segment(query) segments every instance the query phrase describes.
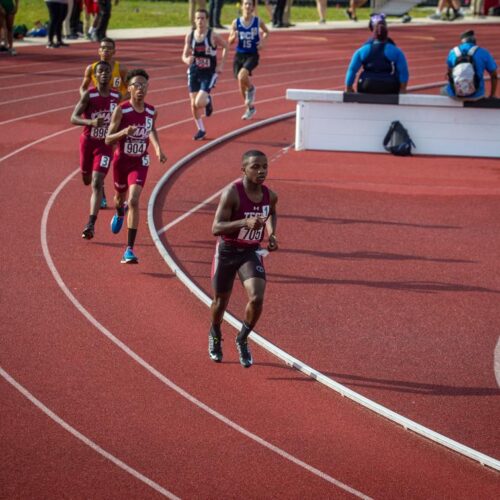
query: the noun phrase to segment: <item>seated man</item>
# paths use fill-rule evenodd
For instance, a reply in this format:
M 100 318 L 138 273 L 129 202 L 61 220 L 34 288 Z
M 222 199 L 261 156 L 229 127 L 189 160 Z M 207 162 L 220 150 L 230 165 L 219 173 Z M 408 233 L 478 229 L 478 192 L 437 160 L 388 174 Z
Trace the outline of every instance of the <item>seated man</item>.
M 489 52 L 485 49 L 477 46 L 474 31 L 470 30 L 461 34 L 460 39 L 460 44 L 452 49 L 447 57 L 448 74 L 449 84 L 443 88 L 441 93 L 448 96 L 467 100 L 477 100 L 485 97 L 484 71 L 489 73 L 491 80 L 490 92 L 489 97 L 495 97 L 497 84 L 497 64 Z
M 385 22 L 376 22 L 373 27 L 373 38 L 356 51 L 353 56 L 346 74 L 345 82 L 346 92 L 354 92 L 353 85 L 358 71 L 363 68 L 357 83 L 357 91 L 361 93 L 386 94 L 405 93 L 409 76 L 407 62 L 403 52 L 388 39 L 388 29 Z

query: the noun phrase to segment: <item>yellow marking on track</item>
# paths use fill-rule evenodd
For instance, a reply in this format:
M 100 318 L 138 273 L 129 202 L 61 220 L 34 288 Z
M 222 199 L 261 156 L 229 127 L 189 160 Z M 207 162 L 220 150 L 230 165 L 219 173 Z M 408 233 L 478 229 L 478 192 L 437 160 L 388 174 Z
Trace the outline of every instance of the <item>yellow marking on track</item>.
M 328 41 L 328 39 L 327 37 L 313 36 L 297 36 L 296 38 L 307 40 L 324 41 Z
M 404 35 L 400 36 L 398 32 L 397 38 L 413 39 L 420 40 L 436 41 L 436 38 L 432 36 L 428 36 L 408 35 Z

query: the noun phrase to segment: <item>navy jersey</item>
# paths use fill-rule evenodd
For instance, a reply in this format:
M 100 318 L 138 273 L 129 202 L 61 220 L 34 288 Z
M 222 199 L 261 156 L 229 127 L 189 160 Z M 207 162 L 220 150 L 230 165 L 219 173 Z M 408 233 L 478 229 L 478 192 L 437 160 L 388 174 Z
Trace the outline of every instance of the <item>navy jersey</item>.
M 209 30 L 202 41 L 196 41 L 194 29 L 191 34 L 191 44 L 192 54 L 194 58 L 194 61 L 190 68 L 201 70 L 215 71 L 217 62 L 216 59 L 216 47 L 211 44 L 211 30 Z
M 236 29 L 238 33 L 238 44 L 235 52 L 249 54 L 256 53 L 258 50 L 258 44 L 260 40 L 260 35 L 259 30 L 260 22 L 258 17 L 254 16 L 248 26 L 245 25 L 241 17 L 236 19 Z

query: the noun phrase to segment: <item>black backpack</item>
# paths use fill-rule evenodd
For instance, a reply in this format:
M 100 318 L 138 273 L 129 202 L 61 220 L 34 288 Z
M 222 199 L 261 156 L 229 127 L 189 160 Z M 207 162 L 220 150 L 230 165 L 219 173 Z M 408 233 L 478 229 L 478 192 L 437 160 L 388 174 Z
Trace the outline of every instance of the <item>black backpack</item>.
M 398 121 L 393 121 L 383 141 L 383 145 L 386 150 L 391 153 L 398 156 L 410 156 L 412 152 L 412 147 L 416 147 L 409 135 L 407 129 Z

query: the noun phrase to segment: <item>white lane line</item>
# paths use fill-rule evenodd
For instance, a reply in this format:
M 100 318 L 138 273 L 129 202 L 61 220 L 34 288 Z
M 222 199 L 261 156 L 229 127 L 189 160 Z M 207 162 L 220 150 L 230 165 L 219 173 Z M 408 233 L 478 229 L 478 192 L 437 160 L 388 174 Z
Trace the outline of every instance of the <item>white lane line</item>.
M 221 195 L 224 190 L 242 177 L 237 177 L 221 189 L 198 204 L 157 231 L 158 234 L 160 235 L 167 231 L 194 213 L 203 208 Z M 269 162 L 271 163 L 276 159 L 284 154 L 289 151 L 293 144 L 280 150 L 270 158 L 269 157 Z
M 289 354 L 267 340 L 254 331 L 249 335 L 252 340 L 285 363 L 342 395 L 403 427 L 444 446 L 493 469 L 500 471 L 500 461 L 432 430 L 389 409 L 369 399 L 328 377 Z M 156 229 L 154 217 L 154 209 L 157 197 L 162 188 L 166 185 L 174 174 L 181 170 L 184 166 L 203 153 L 224 142 L 255 128 L 292 117 L 295 113 L 291 112 L 249 125 L 240 129 L 233 131 L 197 149 L 181 159 L 169 169 L 157 183 L 148 202 L 148 225 L 151 236 L 158 250 L 171 270 L 188 289 L 206 305 L 210 307 L 212 300 L 179 266 L 164 246 Z M 223 318 L 239 332 L 243 324 L 234 316 L 226 312 Z M 498 354 L 500 360 L 500 346 Z M 424 84 L 421 88 L 427 88 Z
M 71 131 L 80 130 L 75 126 L 73 127 L 61 130 L 49 135 L 42 137 L 23 146 L 0 158 L 0 163 L 1 163 L 10 158 L 16 155 L 21 152 L 26 150 L 37 144 Z
M 494 361 L 493 361 L 495 377 L 497 382 L 497 384 L 500 388 L 500 335 L 499 337 L 495 348 L 494 355 Z
M 196 398 L 169 379 L 151 365 L 123 342 L 116 337 L 89 313 L 72 293 L 66 285 L 58 271 L 51 256 L 47 240 L 47 224 L 50 211 L 58 195 L 68 183 L 79 171 L 78 169 L 73 172 L 58 186 L 49 199 L 43 213 L 41 225 L 41 241 L 43 253 L 48 267 L 58 285 L 66 296 L 75 307 L 98 331 L 161 382 L 196 406 L 243 435 L 298 466 L 317 476 L 340 489 L 352 494 L 356 497 L 368 500 L 368 496 L 334 478 L 283 450 L 244 428 Z
M 131 467 L 101 447 L 93 441 L 73 427 L 51 410 L 39 400 L 0 366 L 0 375 L 10 384 L 40 410 L 56 423 L 93 450 L 126 472 L 142 482 L 162 495 L 173 500 L 180 500 L 178 497 L 147 477 Z

